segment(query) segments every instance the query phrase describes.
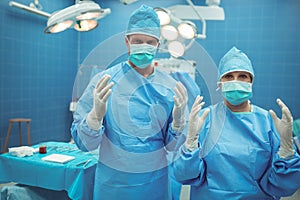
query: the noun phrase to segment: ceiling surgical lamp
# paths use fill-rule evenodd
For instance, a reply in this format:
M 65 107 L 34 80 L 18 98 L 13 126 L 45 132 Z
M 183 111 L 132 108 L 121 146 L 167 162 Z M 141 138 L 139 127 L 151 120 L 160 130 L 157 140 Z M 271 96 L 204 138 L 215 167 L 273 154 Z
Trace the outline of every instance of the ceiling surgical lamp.
M 206 20 L 224 20 L 225 18 L 224 12 L 223 8 L 219 7 L 220 0 L 206 0 L 206 4 L 209 6 L 195 6 L 191 0 L 185 0 L 190 5 L 178 5 L 172 6 L 167 9 L 163 8 L 154 8 L 160 20 L 161 28 L 161 51 L 166 51 L 170 53 L 172 57 L 178 58 L 184 55 L 185 51 L 191 47 L 193 43 L 196 38 L 201 39 L 206 39 Z M 202 23 L 202 31 L 200 34 L 196 26 L 193 22 L 186 20 L 200 20 Z
M 170 13 L 169 11 L 163 8 L 157 7 L 153 9 L 156 11 L 156 12 L 160 20 L 160 24 L 161 26 L 169 24 L 171 20 Z
M 103 9 L 97 4 L 91 0 L 76 0 L 76 4 L 66 8 L 62 10 L 57 11 L 51 14 L 46 12 L 41 11 L 42 7 L 39 3 L 38 0 L 34 0 L 34 3 L 30 3 L 30 7 L 13 1 L 9 1 L 9 5 L 15 7 L 25 10 L 32 13 L 40 15 L 48 19 L 47 26 L 44 30 L 45 33 L 57 33 L 65 30 L 69 28 L 74 27 L 75 30 L 80 31 L 87 31 L 92 30 L 97 27 L 98 23 L 97 19 L 101 19 L 111 12 L 109 8 L 107 9 Z
M 194 23 L 193 23 L 189 21 L 184 21 L 178 25 L 178 28 L 177 26 L 178 31 L 183 38 L 188 39 L 192 39 L 196 37 L 197 37 L 197 29 Z
M 167 52 L 169 52 L 171 56 L 177 58 L 183 56 L 185 52 L 192 44 L 195 38 L 197 38 L 199 34 L 198 33 L 197 28 L 193 22 L 187 21 L 182 20 L 174 16 L 169 10 L 162 8 L 154 8 L 160 20 L 161 26 L 161 40 L 162 38 L 161 46 L 161 50 L 164 51 L 167 49 Z
M 59 11 L 53 13 L 48 19 L 47 26 L 44 30 L 45 33 L 57 33 L 65 30 L 72 27 L 78 31 L 88 31 L 92 30 L 96 28 L 98 24 L 97 20 L 105 16 L 110 13 L 110 9 L 103 9 L 97 4 L 92 1 L 88 0 L 81 0 L 77 1 L 76 0 L 76 4 Z

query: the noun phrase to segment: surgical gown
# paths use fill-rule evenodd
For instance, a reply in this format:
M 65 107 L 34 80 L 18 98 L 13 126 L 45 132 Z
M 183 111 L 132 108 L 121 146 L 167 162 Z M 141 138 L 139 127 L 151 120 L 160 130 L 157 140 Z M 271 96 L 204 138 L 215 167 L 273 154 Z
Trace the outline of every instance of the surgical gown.
M 280 196 L 288 196 L 294 193 L 300 186 L 300 158 L 297 153 L 290 159 L 282 159 L 278 157 L 277 152 L 279 148 L 279 136 L 275 129 L 271 117 L 267 111 L 252 104 L 252 112 L 242 113 L 233 113 L 222 102 L 209 107 L 210 112 L 200 133 L 199 140 L 199 148 L 192 152 L 187 151 L 183 145 L 180 149 L 180 158 L 174 162 L 174 174 L 177 180 L 184 184 L 191 185 L 191 199 L 211 200 L 220 199 L 279 199 Z
M 171 191 L 169 190 L 168 163 L 166 157 L 166 152 L 174 150 L 177 146 L 177 140 L 181 135 L 181 131 L 175 131 L 171 128 L 174 90 L 176 82 L 172 77 L 156 69 L 154 73 L 149 77 L 145 78 L 139 74 L 125 62 L 110 68 L 105 71 L 98 74 L 93 78 L 82 96 L 78 102 L 71 130 L 72 135 L 77 145 L 84 151 L 92 151 L 99 148 L 99 161 L 97 165 L 95 177 L 94 199 L 98 200 L 107 199 L 112 200 L 116 199 L 129 200 L 141 199 L 146 200 L 151 200 L 155 199 L 166 200 L 171 198 Z M 86 123 L 86 117 L 93 105 L 93 90 L 97 82 L 105 74 L 109 74 L 114 85 L 108 101 L 106 114 L 103 121 L 103 125 L 99 131 L 91 130 Z

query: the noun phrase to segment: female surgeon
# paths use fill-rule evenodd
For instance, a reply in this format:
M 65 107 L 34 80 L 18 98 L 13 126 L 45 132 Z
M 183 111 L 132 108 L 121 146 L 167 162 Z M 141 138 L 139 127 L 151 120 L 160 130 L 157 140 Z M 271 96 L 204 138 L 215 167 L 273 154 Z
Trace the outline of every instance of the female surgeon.
M 281 100 L 277 98 L 277 103 L 280 107 L 282 112 L 282 118 L 278 119 L 273 110 L 267 111 L 255 105 L 251 104 L 249 100 L 252 96 L 252 85 L 254 78 L 254 73 L 251 62 L 243 52 L 234 47 L 220 59 L 219 67 L 218 85 L 225 100 L 201 111 L 203 104 L 202 97 L 198 96 L 195 101 L 190 113 L 187 137 L 185 142 L 180 148 L 178 158 L 174 163 L 174 173 L 177 180 L 184 184 L 191 185 L 191 199 L 211 200 L 216 199 L 278 199 L 282 196 L 288 196 L 294 193 L 300 186 L 300 158 L 294 149 L 292 137 L 292 116 L 288 108 Z
M 96 169 L 94 185 L 94 200 L 151 200 L 155 199 L 168 200 L 172 198 L 169 188 L 169 182 L 167 152 L 175 149 L 185 127 L 185 111 L 188 99 L 186 90 L 182 83 L 176 81 L 169 75 L 155 68 L 152 62 L 159 45 L 160 31 L 160 21 L 155 11 L 149 6 L 143 5 L 134 11 L 130 17 L 126 33 L 125 43 L 128 48 L 129 55 L 127 60 L 95 75 L 77 104 L 71 131 L 74 140 L 80 149 L 87 151 L 99 150 L 99 161 Z

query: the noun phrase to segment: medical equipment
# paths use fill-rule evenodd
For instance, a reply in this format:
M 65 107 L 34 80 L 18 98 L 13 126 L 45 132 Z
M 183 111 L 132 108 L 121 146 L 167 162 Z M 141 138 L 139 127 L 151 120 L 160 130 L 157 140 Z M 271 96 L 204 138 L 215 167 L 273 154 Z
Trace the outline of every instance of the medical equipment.
M 163 71 L 164 71 L 169 74 L 171 73 L 178 72 L 183 72 L 188 73 L 193 80 L 195 80 L 196 72 L 196 62 L 192 60 L 188 60 L 171 58 L 161 58 L 163 59 L 158 59 L 154 60 L 154 66 Z
M 44 30 L 45 33 L 57 33 L 65 30 L 69 28 L 73 28 L 78 31 L 88 31 L 92 30 L 96 28 L 98 24 L 97 20 L 102 18 L 111 13 L 111 11 L 109 8 L 103 9 L 97 4 L 91 0 L 76 0 L 75 5 L 70 6 L 61 10 L 53 12 L 52 14 L 42 11 L 41 12 L 42 6 L 36 2 L 38 0 L 35 0 L 35 2 L 30 4 L 30 7 L 13 1 L 8 2 L 10 6 L 16 7 L 44 17 L 48 18 L 47 26 Z
M 178 58 L 183 56 L 187 50 L 191 47 L 194 42 L 196 38 L 201 39 L 206 39 L 206 20 L 225 20 L 224 10 L 219 5 L 221 0 L 207 0 L 206 3 L 209 6 L 197 6 L 190 0 L 185 1 L 190 5 L 176 5 L 166 8 L 157 7 L 155 9 L 160 19 L 161 27 L 161 50 L 164 50 L 170 53 L 172 57 Z M 202 29 L 201 33 L 194 22 L 188 20 L 200 20 Z
M 31 156 L 37 151 L 33 148 L 28 146 L 19 146 L 21 147 L 16 147 L 8 148 L 9 152 L 11 155 L 19 157 Z
M 83 167 L 87 166 L 88 164 L 91 160 L 92 159 L 87 159 L 89 160 L 86 160 L 75 165 L 78 166 L 83 165 Z

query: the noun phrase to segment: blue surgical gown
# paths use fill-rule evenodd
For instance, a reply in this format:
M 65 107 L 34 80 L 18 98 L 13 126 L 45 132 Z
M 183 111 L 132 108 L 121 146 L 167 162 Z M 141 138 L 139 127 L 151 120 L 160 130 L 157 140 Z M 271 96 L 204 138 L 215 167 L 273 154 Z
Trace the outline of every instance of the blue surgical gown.
M 174 89 L 176 82 L 171 76 L 157 69 L 150 77 L 146 78 L 137 73 L 137 72 L 125 62 L 108 69 L 96 75 L 91 81 L 87 88 L 78 102 L 71 130 L 72 135 L 77 145 L 84 151 L 91 151 L 99 148 L 99 161 L 97 165 L 95 177 L 94 199 L 98 200 L 107 199 L 112 200 L 116 199 L 129 200 L 141 199 L 146 200 L 151 200 L 155 199 L 166 200 L 171 198 L 171 191 L 169 190 L 168 163 L 166 157 L 167 151 L 172 151 L 177 147 L 177 140 L 182 136 L 181 131 L 174 131 L 171 126 L 172 116 Z M 109 74 L 114 85 L 108 101 L 106 114 L 103 121 L 103 125 L 99 131 L 91 130 L 86 123 L 86 117 L 93 105 L 93 90 L 97 82 L 105 74 Z
M 191 199 L 211 200 L 215 199 L 277 199 L 281 196 L 288 196 L 294 193 L 300 186 L 300 158 L 297 153 L 289 159 L 281 159 L 277 154 L 279 147 L 280 140 L 268 111 L 252 104 L 252 112 L 242 113 L 233 113 L 222 102 L 209 107 L 210 112 L 200 133 L 199 140 L 199 148 L 191 153 L 182 146 L 179 151 L 179 159 L 174 162 L 174 174 L 177 180 L 184 184 L 191 184 Z

